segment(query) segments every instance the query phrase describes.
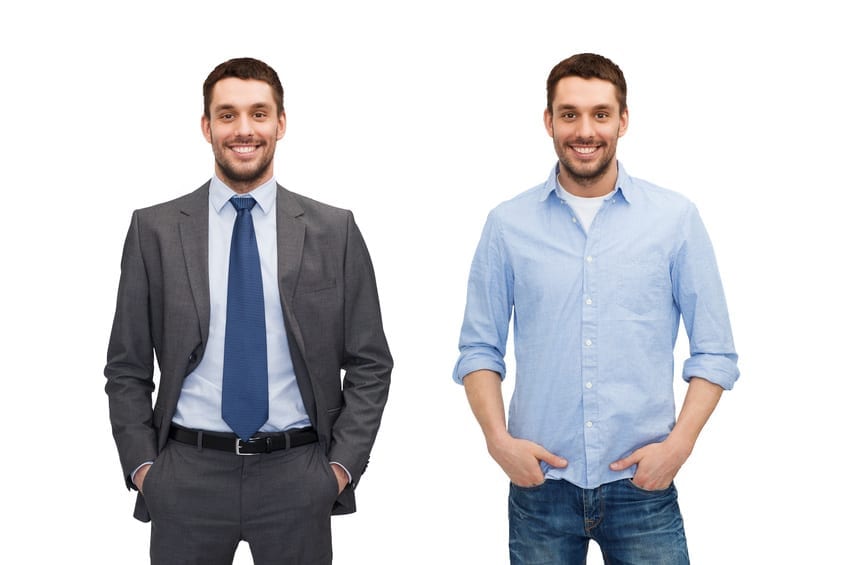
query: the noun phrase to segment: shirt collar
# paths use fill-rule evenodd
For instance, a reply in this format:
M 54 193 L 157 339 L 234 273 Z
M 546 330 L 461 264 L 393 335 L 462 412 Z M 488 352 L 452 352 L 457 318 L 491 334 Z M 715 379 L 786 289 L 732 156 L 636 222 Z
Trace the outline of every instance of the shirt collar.
M 619 192 L 627 203 L 631 203 L 635 194 L 635 190 L 632 179 L 625 170 L 621 162 L 617 161 L 618 173 L 615 185 L 616 190 L 613 192 Z M 557 197 L 559 166 L 558 162 L 553 168 L 547 180 L 544 184 L 539 200 L 543 201 L 553 194 Z
M 274 208 L 276 201 L 276 179 L 273 177 L 268 181 L 246 194 L 242 195 L 238 194 L 225 184 L 217 175 L 213 175 L 210 184 L 210 202 L 216 212 L 219 214 L 233 196 L 245 196 L 250 195 L 255 199 L 260 210 L 263 214 L 267 214 Z

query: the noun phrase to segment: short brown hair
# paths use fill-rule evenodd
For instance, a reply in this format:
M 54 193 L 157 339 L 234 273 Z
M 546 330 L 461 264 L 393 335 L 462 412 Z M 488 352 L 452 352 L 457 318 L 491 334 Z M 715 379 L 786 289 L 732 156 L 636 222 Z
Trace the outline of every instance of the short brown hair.
M 624 112 L 627 107 L 626 101 L 627 87 L 624 75 L 620 68 L 610 60 L 600 55 L 592 53 L 583 53 L 574 55 L 558 63 L 551 71 L 547 80 L 547 110 L 552 113 L 552 106 L 556 88 L 561 79 L 571 76 L 575 76 L 586 79 L 596 78 L 610 82 L 615 86 L 617 98 L 620 106 L 620 113 Z
M 204 114 L 208 119 L 210 115 L 210 106 L 214 85 L 219 81 L 225 78 L 233 77 L 245 80 L 253 79 L 268 83 L 271 87 L 279 115 L 284 112 L 283 100 L 284 96 L 283 88 L 278 76 L 274 69 L 262 61 L 251 58 L 234 58 L 219 64 L 208 76 L 203 85 Z

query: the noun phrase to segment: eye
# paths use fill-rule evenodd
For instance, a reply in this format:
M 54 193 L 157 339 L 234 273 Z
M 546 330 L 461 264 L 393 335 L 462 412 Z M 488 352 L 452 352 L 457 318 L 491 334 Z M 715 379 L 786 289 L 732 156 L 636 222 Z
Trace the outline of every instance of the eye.
M 574 112 L 565 112 L 561 114 L 561 118 L 568 120 L 570 120 L 575 119 L 576 115 Z
M 596 118 L 596 119 L 603 120 L 609 117 L 609 114 L 606 112 L 598 112 L 595 114 Z
M 263 119 L 267 117 L 267 113 L 262 111 L 258 111 L 253 113 L 253 115 L 255 119 Z
M 231 120 L 235 117 L 234 114 L 230 113 L 224 113 L 220 115 L 220 119 L 227 121 Z

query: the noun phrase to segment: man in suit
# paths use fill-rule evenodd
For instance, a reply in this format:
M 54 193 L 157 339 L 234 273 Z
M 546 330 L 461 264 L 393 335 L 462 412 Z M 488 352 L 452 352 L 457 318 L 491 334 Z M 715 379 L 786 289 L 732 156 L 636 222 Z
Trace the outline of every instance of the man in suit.
M 135 518 L 151 522 L 151 562 L 156 563 L 231 563 L 239 541 L 248 541 L 255 563 L 320 564 L 332 562 L 330 515 L 355 512 L 354 489 L 366 467 L 387 398 L 392 362 L 383 331 L 374 274 L 366 246 L 351 213 L 292 193 L 277 184 L 272 170 L 275 147 L 286 131 L 283 90 L 275 70 L 259 60 L 231 59 L 215 68 L 204 83 L 203 135 L 212 146 L 215 162 L 213 179 L 184 197 L 134 212 L 124 247 L 118 296 L 105 370 L 111 422 L 127 486 L 138 491 Z M 154 404 L 154 354 L 159 367 L 159 385 Z

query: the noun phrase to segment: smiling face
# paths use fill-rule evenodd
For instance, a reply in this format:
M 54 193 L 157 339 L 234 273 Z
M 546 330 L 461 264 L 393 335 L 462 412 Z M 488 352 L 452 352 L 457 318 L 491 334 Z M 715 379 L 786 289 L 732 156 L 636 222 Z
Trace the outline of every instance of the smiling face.
M 628 122 L 627 109 L 620 109 L 613 83 L 597 78 L 586 79 L 575 76 L 570 76 L 560 80 L 555 89 L 551 110 L 546 109 L 544 116 L 546 128 L 553 141 L 560 164 L 559 182 L 568 192 L 584 197 L 602 196 L 613 190 L 617 174 L 615 161 L 618 138 L 625 134 Z
M 286 125 L 285 114 L 278 111 L 270 85 L 264 81 L 229 77 L 215 83 L 209 105 L 209 116 L 203 115 L 201 124 L 204 136 L 212 147 L 215 160 L 215 171 L 217 176 L 236 192 L 245 194 L 273 177 L 273 161 L 277 141 L 283 137 Z

